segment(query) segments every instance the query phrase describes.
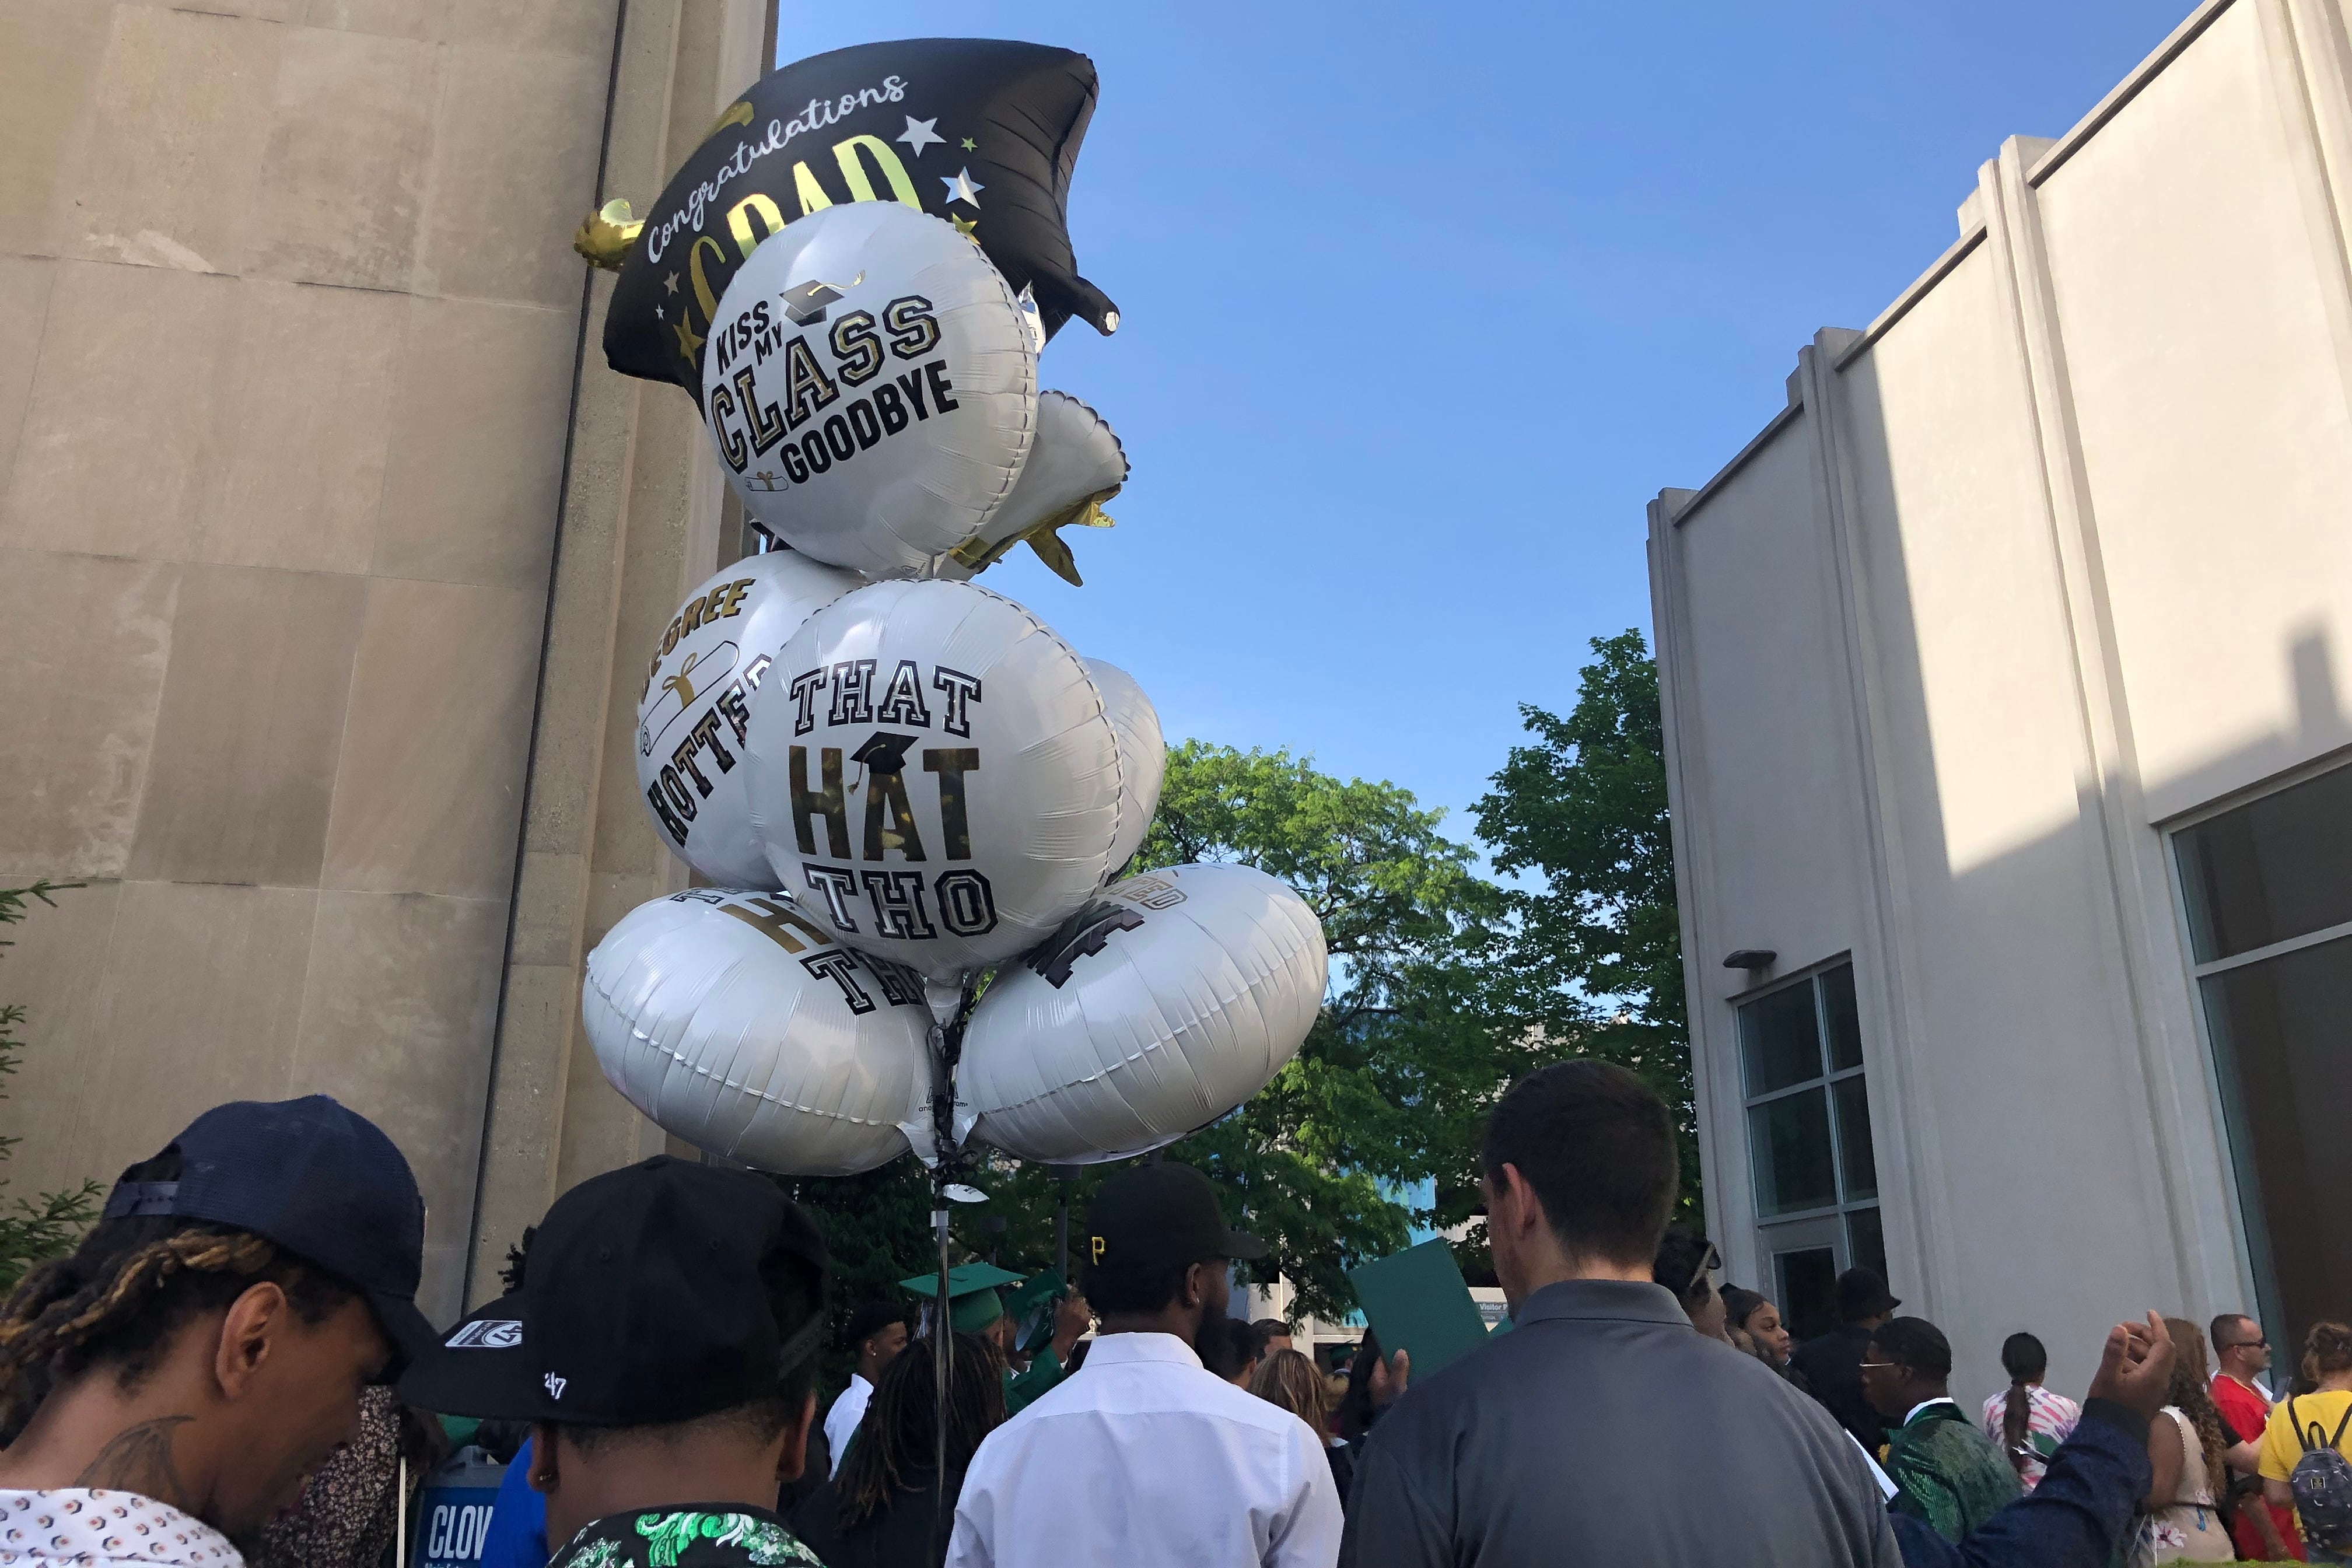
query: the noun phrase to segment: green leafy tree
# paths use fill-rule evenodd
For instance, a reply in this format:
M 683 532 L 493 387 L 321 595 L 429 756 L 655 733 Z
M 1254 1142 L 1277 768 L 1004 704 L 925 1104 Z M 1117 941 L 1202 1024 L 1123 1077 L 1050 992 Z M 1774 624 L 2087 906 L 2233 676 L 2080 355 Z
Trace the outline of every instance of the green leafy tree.
M 1676 1111 L 1682 1159 L 1682 1196 L 1676 1217 L 1696 1225 L 1701 1212 L 1691 1067 L 1656 667 L 1638 630 L 1591 641 L 1595 661 L 1582 668 L 1578 702 L 1564 718 L 1530 705 L 1520 710 L 1533 743 L 1514 748 L 1473 811 L 1496 873 L 1515 880 L 1498 894 L 1508 912 L 1483 970 L 1486 1014 L 1575 1041 L 1576 1053 L 1615 1061 L 1638 1073 Z
M 15 1197 L 0 1214 L 0 1296 L 11 1291 L 34 1265 L 69 1251 L 97 1216 L 97 1203 L 104 1189 L 86 1179 L 76 1190 L 46 1192 L 32 1199 Z M 40 879 L 24 888 L 0 888 L 0 925 L 16 924 L 26 918 L 28 900 L 55 907 L 51 894 L 80 884 L 57 884 Z M 26 1020 L 26 1010 L 19 1004 L 0 1005 L 0 1079 L 18 1072 L 24 1043 L 15 1031 Z M 0 1136 L 0 1160 L 6 1160 L 21 1139 Z M 0 938 L 0 947 L 14 945 Z
M 1502 887 L 1479 875 L 1473 849 L 1443 835 L 1441 816 L 1393 784 L 1338 779 L 1287 752 L 1241 751 L 1192 740 L 1171 749 L 1161 803 L 1139 864 L 1248 864 L 1291 885 L 1322 921 L 1332 959 L 1331 984 L 1318 1020 L 1297 1056 L 1256 1097 L 1167 1152 L 1210 1172 L 1274 1254 L 1264 1267 L 1290 1279 L 1301 1310 L 1335 1318 L 1354 1305 L 1345 1270 L 1402 1247 L 1412 1225 L 1448 1229 L 1475 1219 L 1479 1140 L 1486 1111 L 1511 1081 L 1546 1062 L 1587 1054 L 1630 1066 L 1675 1108 L 1684 1135 L 1684 1216 L 1697 1215 L 1698 1181 L 1655 670 L 1638 633 L 1597 641 L 1575 707 L 1564 720 L 1533 707 L 1522 710 L 1535 743 L 1513 749 L 1474 812 Z M 846 1258 L 857 1247 L 888 1247 L 885 1261 L 856 1265 L 881 1289 L 927 1266 L 929 1190 L 911 1161 L 859 1178 L 796 1184 Z M 1024 1270 L 1049 1266 L 1059 1181 L 1048 1169 L 991 1154 L 982 1178 L 992 1203 L 953 1215 L 955 1250 Z M 1085 1166 L 1071 1184 L 1071 1212 L 1079 1217 L 1110 1166 Z M 1456 1249 L 1474 1279 L 1486 1270 L 1483 1226 L 1473 1223 Z M 1408 1208 L 1401 1194 L 1425 1182 L 1434 1198 Z
M 1246 1208 L 1249 1226 L 1271 1244 L 1269 1265 L 1291 1280 L 1301 1310 L 1337 1317 L 1354 1304 L 1345 1269 L 1404 1246 L 1411 1224 L 1444 1227 L 1470 1216 L 1478 1131 L 1486 1106 L 1513 1076 L 1551 1055 L 1555 1044 L 1482 1013 L 1475 963 L 1504 909 L 1496 889 L 1475 873 L 1474 851 L 1441 834 L 1441 816 L 1394 784 L 1338 779 L 1286 752 L 1239 752 L 1192 741 L 1174 749 L 1146 862 L 1225 861 L 1251 865 L 1292 885 L 1322 921 L 1332 958 L 1332 986 L 1320 1016 L 1297 1057 L 1235 1113 L 1182 1141 L 1179 1156 L 1204 1166 Z M 1397 1194 L 1423 1181 L 1434 1185 L 1435 1203 L 1408 1210 Z
M 1495 889 L 1475 873 L 1473 851 L 1440 833 L 1440 816 L 1394 784 L 1339 779 L 1286 752 L 1244 752 L 1192 740 L 1171 749 L 1159 813 L 1139 863 L 1149 867 L 1207 861 L 1249 865 L 1290 884 L 1321 920 L 1332 958 L 1332 984 L 1320 1016 L 1299 1055 L 1241 1110 L 1184 1139 L 1167 1153 L 1208 1170 L 1274 1251 L 1265 1267 L 1290 1278 L 1302 1310 L 1335 1316 L 1352 1307 L 1345 1269 L 1403 1247 L 1412 1223 L 1447 1223 L 1466 1215 L 1477 1121 L 1508 1071 L 1513 1048 L 1461 1011 L 1475 990 L 1459 961 L 1465 939 L 1501 911 Z M 953 1220 L 957 1250 L 1024 1269 L 1049 1266 L 1059 1182 L 1047 1168 L 992 1156 L 982 1181 L 992 1197 L 985 1211 L 958 1210 Z M 877 1187 L 804 1181 L 798 1189 L 842 1242 L 887 1232 L 908 1275 L 921 1267 L 929 1245 L 926 1197 L 918 1183 L 900 1193 L 886 1180 Z M 1108 1167 L 1085 1166 L 1073 1183 L 1071 1212 L 1080 1218 Z M 1440 1203 L 1415 1214 L 1394 1195 L 1424 1177 L 1437 1180 Z M 983 1230 L 987 1216 L 1004 1220 L 1002 1233 Z

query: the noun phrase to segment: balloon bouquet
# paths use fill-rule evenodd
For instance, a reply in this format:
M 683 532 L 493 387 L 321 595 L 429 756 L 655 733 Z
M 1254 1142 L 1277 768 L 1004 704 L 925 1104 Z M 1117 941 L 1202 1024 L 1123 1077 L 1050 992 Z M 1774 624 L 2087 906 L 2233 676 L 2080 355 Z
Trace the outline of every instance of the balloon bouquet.
M 1024 1160 L 1084 1163 L 1144 1153 L 1221 1117 L 1266 1084 L 1302 1044 L 1325 993 L 1327 950 L 1318 920 L 1287 886 L 1251 868 L 1198 863 L 1128 874 L 1158 805 L 1166 752 L 1153 705 L 1126 672 L 1080 655 L 1032 611 L 971 580 L 1023 542 L 1074 584 L 1079 576 L 1058 529 L 1094 524 L 1129 471 L 1111 427 L 1080 400 L 1036 386 L 1040 351 L 1071 315 L 1115 331 L 1111 302 L 1076 273 L 1062 215 L 1097 87 L 1085 57 L 1024 43 L 929 39 L 837 50 L 773 72 L 729 111 L 641 224 L 616 202 L 583 227 L 583 252 L 621 267 L 604 341 L 613 367 L 692 390 L 734 492 L 778 547 L 701 584 L 648 653 L 635 740 L 639 788 L 662 839 L 709 883 L 635 909 L 589 954 L 582 1000 L 589 1039 L 610 1082 L 658 1126 L 708 1151 L 785 1174 L 856 1173 L 910 1151 L 932 1168 L 944 1299 L 946 1194 L 982 1143 Z

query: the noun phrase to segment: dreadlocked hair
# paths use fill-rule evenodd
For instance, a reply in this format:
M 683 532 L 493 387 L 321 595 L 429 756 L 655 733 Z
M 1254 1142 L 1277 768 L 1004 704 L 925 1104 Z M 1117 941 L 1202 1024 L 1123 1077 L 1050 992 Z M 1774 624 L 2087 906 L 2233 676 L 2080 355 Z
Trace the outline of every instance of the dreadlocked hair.
M 907 1471 L 929 1468 L 936 1461 L 938 1438 L 932 1343 L 919 1339 L 896 1356 L 884 1370 L 837 1478 L 839 1527 L 846 1531 L 885 1510 L 898 1491 L 909 1489 Z M 993 1342 L 975 1334 L 957 1332 L 952 1340 L 949 1397 L 946 1405 L 948 1469 L 951 1475 L 964 1470 L 984 1436 L 1006 1419 L 1002 1358 Z
M 2166 1318 L 2165 1322 L 2177 1352 L 2166 1401 L 2189 1418 L 2202 1448 L 2209 1487 L 2217 1498 L 2226 1491 L 2230 1482 L 2225 1456 L 2231 1444 L 2210 1397 L 2209 1360 L 2204 1335 L 2195 1324 L 2180 1318 Z
M 272 1282 L 282 1288 L 302 1321 L 318 1324 L 358 1294 L 353 1287 L 248 1231 L 173 1216 L 128 1216 L 103 1220 L 88 1233 L 72 1254 L 37 1266 L 0 1307 L 0 1447 L 14 1443 L 50 1392 L 96 1368 L 107 1369 L 127 1392 L 152 1373 L 178 1331 L 205 1311 L 226 1307 L 257 1283 Z M 181 1175 L 181 1157 L 174 1146 L 124 1171 L 124 1182 L 172 1182 Z

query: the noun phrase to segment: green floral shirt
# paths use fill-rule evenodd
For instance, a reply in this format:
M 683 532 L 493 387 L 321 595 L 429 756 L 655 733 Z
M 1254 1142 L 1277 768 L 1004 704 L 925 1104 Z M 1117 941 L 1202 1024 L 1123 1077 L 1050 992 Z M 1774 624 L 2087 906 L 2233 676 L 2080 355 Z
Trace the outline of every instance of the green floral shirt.
M 819 1559 L 800 1542 L 776 1515 L 764 1510 L 704 1505 L 671 1510 L 635 1511 L 607 1516 L 584 1526 L 552 1561 L 551 1568 L 824 1568 Z
M 1948 1541 L 1958 1542 L 1983 1524 L 1992 1513 L 2021 1495 L 2018 1475 L 2001 1454 L 1951 1401 L 1942 1399 L 1919 1411 L 1890 1437 L 1883 1468 L 1900 1489 L 1889 1507 L 1925 1521 Z

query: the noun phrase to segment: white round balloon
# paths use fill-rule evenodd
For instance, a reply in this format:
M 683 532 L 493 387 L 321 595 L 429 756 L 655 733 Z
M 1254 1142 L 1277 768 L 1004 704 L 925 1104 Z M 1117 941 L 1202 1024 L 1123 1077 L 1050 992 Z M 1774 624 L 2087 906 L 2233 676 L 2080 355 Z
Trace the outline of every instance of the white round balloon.
M 1297 1050 L 1316 1021 L 1327 981 L 1327 947 L 1318 921 L 1301 899 L 1282 882 L 1249 867 L 1198 863 L 1150 872 L 1108 888 L 1024 960 L 997 973 L 965 1027 L 958 1081 L 958 1131 L 1027 1161 L 1087 1163 L 1128 1157 L 1158 1148 L 1219 1118 L 1264 1088 Z
M 707 879 L 720 886 L 762 887 L 773 883 L 773 874 L 751 825 L 745 769 L 740 765 L 750 722 L 749 702 L 779 649 L 813 611 L 863 583 L 855 574 L 821 563 L 793 551 L 780 550 L 748 558 L 700 584 L 665 629 L 651 656 L 637 710 L 635 759 L 639 793 L 663 842 Z
M 1166 742 L 1154 706 L 1133 678 L 1121 668 L 1098 659 L 1086 658 L 1081 661 L 1101 694 L 1118 738 L 1123 782 L 1121 812 L 1108 876 L 1117 877 L 1143 844 L 1160 797 L 1166 769 Z
M 1126 792 L 1118 739 L 1101 695 L 1076 653 L 1023 605 L 971 584 L 886 581 L 848 594 L 811 616 L 785 647 L 755 700 L 751 743 L 751 818 L 782 884 L 844 942 L 947 982 L 1034 946 L 1087 899 L 1113 868 Z
M 911 1138 L 929 1152 L 929 1015 L 919 978 L 900 967 L 845 950 L 781 894 L 698 888 L 642 905 L 617 923 L 588 957 L 581 1003 L 588 1037 L 607 1080 L 660 1127 L 698 1147 L 765 1170 L 795 1174 L 846 1174 L 873 1168 L 908 1150 Z
M 1116 434 L 1094 409 L 1068 394 L 1049 390 L 1039 393 L 1037 434 L 1013 490 L 979 532 L 938 562 L 934 574 L 952 580 L 969 580 L 1034 531 L 1078 523 L 1099 527 L 1108 521 L 1089 510 L 1117 495 L 1129 475 L 1129 465 Z M 1034 546 L 1050 562 L 1051 543 L 1037 542 Z
M 730 282 L 711 327 L 704 359 L 703 405 L 710 435 L 738 496 L 768 530 L 817 559 L 877 577 L 908 576 L 981 530 L 1013 489 L 1036 430 L 1035 359 L 1016 299 L 979 247 L 945 221 L 890 202 L 864 202 L 827 207 L 802 217 L 760 245 Z

